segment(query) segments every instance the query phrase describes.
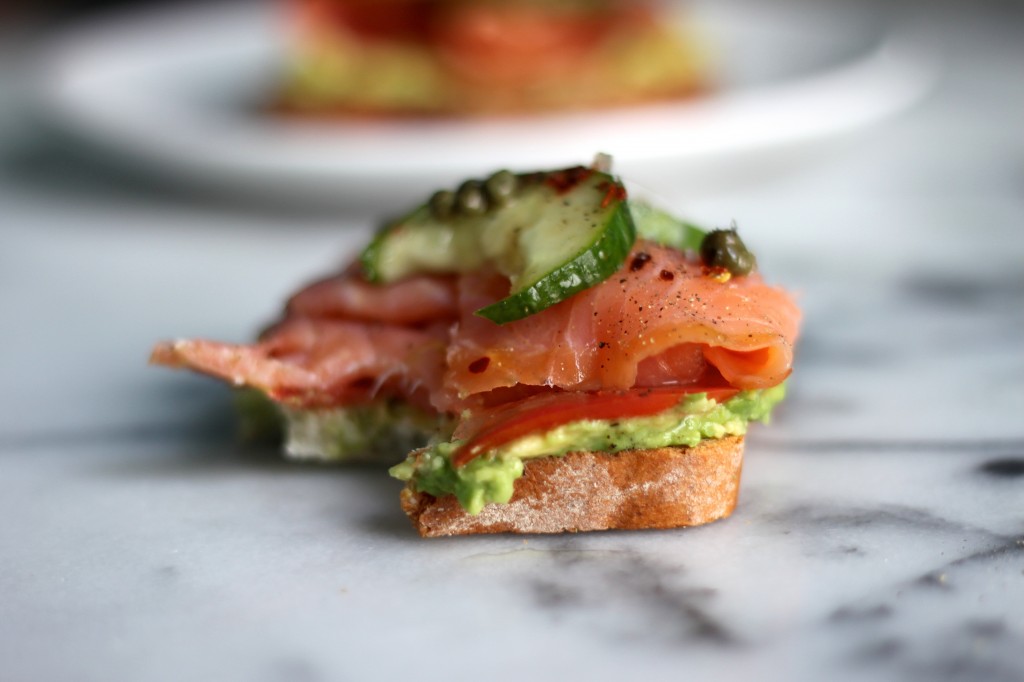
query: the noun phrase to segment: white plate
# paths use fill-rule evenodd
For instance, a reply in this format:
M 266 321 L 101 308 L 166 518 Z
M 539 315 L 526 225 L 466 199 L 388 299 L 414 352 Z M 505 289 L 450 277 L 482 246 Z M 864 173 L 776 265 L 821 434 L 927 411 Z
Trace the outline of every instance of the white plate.
M 712 95 L 690 101 L 617 111 L 470 122 L 295 122 L 261 116 L 253 105 L 270 88 L 284 49 L 278 5 L 259 3 L 201 5 L 110 19 L 62 37 L 47 51 L 36 79 L 45 116 L 69 132 L 161 176 L 203 187 L 305 201 L 360 202 L 411 198 L 439 185 L 501 167 L 524 169 L 586 162 L 599 150 L 614 154 L 618 170 L 650 186 L 667 170 L 675 180 L 721 174 L 722 163 L 750 162 L 765 151 L 785 150 L 874 123 L 910 105 L 927 90 L 935 71 L 911 39 L 874 18 L 831 4 L 710 1 L 689 4 L 689 15 L 717 51 L 721 87 Z

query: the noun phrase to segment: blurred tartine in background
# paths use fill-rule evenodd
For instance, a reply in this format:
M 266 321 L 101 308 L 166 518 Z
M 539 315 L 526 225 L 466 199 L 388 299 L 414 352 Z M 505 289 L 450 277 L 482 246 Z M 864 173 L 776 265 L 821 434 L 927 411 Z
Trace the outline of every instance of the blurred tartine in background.
M 706 88 L 706 76 L 701 51 L 694 38 L 680 29 L 680 22 L 655 0 L 293 0 L 294 46 L 276 107 L 284 112 L 311 115 L 340 115 L 344 114 L 446 116 L 524 113 L 619 106 L 686 97 Z

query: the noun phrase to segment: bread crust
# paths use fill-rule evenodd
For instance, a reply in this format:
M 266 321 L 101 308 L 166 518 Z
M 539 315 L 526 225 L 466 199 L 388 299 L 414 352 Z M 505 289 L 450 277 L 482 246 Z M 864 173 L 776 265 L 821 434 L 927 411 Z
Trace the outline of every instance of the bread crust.
M 407 485 L 401 494 L 401 505 L 422 537 L 500 533 L 552 533 L 615 529 L 667 528 L 700 525 L 728 516 L 734 510 L 738 496 L 744 444 L 743 436 L 702 441 L 698 446 L 623 451 L 618 453 L 574 452 L 561 457 L 547 457 L 526 461 L 524 475 L 516 481 L 513 497 L 508 504 L 489 504 L 476 516 L 466 513 L 452 494 L 439 498 L 413 490 Z

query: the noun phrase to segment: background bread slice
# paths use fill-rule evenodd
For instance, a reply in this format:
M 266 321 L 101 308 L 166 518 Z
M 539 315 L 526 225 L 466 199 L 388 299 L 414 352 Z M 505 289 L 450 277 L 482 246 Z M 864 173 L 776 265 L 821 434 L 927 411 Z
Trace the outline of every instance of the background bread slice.
M 517 481 L 513 497 L 508 504 L 489 504 L 476 517 L 465 513 L 454 496 L 436 497 L 404 488 L 400 503 L 419 533 L 425 537 L 490 533 L 550 533 L 613 529 L 663 528 L 698 525 L 728 516 L 735 507 L 738 495 L 744 442 L 742 436 L 702 441 L 698 446 L 625 451 L 617 453 L 575 452 L 562 457 L 548 457 L 527 461 L 524 475 Z

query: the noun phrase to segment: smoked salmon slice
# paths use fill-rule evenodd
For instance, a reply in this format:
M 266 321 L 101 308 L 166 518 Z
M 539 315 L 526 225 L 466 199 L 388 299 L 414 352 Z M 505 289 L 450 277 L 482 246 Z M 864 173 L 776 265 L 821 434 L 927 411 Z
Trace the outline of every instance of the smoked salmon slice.
M 460 414 L 467 410 L 486 410 L 545 391 L 609 391 L 668 386 L 747 389 L 767 388 L 783 382 L 791 370 L 800 314 L 794 300 L 783 290 L 765 284 L 757 273 L 722 282 L 708 272 L 696 255 L 638 240 L 624 266 L 611 278 L 534 315 L 501 326 L 474 313 L 509 294 L 508 278 L 485 270 L 457 276 L 416 276 L 386 285 L 368 284 L 355 269 L 313 284 L 289 299 L 283 321 L 265 332 L 256 344 L 242 345 L 199 340 L 162 343 L 152 352 L 153 363 L 192 369 L 240 386 L 256 387 L 275 400 L 306 407 L 347 405 L 390 395 L 440 413 Z
M 313 283 L 294 295 L 287 303 L 286 316 L 375 321 L 401 325 L 410 325 L 455 319 L 458 313 L 456 279 L 452 277 L 425 275 L 415 276 L 387 285 L 371 284 L 364 279 L 358 269 L 350 269 L 338 275 Z
M 447 325 L 434 325 L 425 329 L 412 329 L 374 323 L 291 317 L 264 333 L 260 341 L 250 346 L 203 340 L 190 340 L 160 343 L 152 352 L 151 362 L 167 366 L 188 368 L 223 380 L 234 385 L 259 389 L 273 399 L 300 407 L 327 407 L 368 401 L 383 396 L 400 397 L 421 407 L 429 407 L 429 396 L 438 390 L 443 362 Z
M 507 293 L 508 284 L 498 275 L 479 273 L 464 275 L 459 286 L 461 317 L 449 343 L 444 383 L 449 394 L 434 402 L 440 407 L 454 408 L 470 396 L 522 384 L 576 391 L 621 390 L 639 386 L 682 385 L 710 380 L 740 389 L 766 388 L 779 384 L 790 374 L 800 315 L 795 303 L 785 291 L 765 284 L 757 273 L 723 282 L 710 275 L 696 256 L 639 240 L 623 268 L 611 278 L 535 315 L 499 326 L 471 313 Z

